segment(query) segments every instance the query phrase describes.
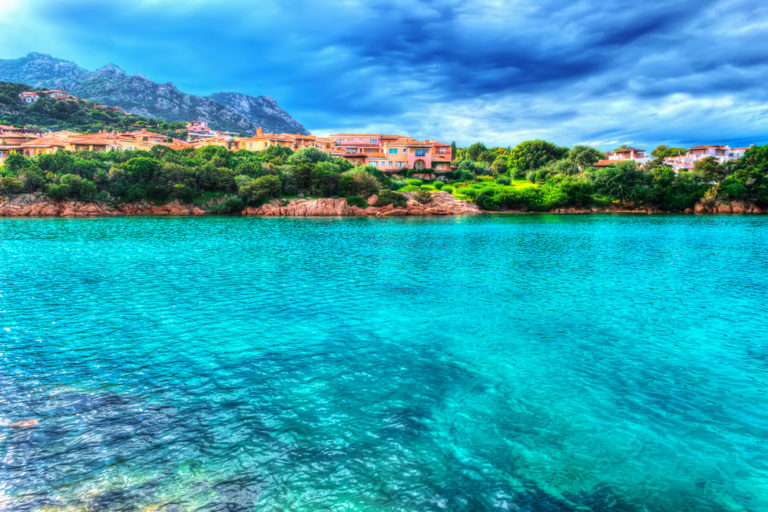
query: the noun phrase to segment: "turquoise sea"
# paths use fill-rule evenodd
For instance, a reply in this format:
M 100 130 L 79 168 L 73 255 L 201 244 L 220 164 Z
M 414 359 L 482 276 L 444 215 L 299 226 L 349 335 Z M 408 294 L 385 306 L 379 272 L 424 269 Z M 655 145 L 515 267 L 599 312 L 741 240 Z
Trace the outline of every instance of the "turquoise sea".
M 522 215 L 424 219 L 136 218 L 0 220 L 0 511 L 84 510 L 243 511 L 249 510 L 474 511 L 767 511 L 768 502 L 768 217 Z M 13 428 L 13 422 L 37 418 L 29 428 Z

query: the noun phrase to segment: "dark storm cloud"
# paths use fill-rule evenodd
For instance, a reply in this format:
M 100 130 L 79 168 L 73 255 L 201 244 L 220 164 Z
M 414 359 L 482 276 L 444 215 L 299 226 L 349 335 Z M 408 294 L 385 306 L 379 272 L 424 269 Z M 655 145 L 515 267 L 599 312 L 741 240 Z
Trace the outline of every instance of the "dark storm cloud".
M 157 81 L 171 80 L 183 90 L 205 95 L 222 89 L 272 96 L 312 130 L 368 129 L 393 130 L 468 142 L 480 137 L 491 143 L 511 144 L 530 136 L 556 138 L 560 143 L 592 142 L 607 145 L 614 141 L 653 142 L 765 139 L 768 127 L 764 114 L 768 66 L 768 9 L 756 0 L 708 0 L 665 2 L 530 0 L 356 1 L 175 2 L 157 1 L 123 3 L 30 0 L 12 9 L 13 28 L 0 20 L 0 40 L 11 58 L 36 49 L 92 67 L 111 61 L 132 72 L 140 72 Z

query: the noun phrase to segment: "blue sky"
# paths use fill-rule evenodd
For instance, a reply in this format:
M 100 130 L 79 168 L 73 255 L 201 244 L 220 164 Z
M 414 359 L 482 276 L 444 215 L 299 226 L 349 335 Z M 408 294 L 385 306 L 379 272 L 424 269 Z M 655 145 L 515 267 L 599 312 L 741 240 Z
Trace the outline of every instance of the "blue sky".
M 474 1 L 352 0 L 170 1 L 0 0 L 0 58 L 16 58 L 34 50 L 76 62 L 89 70 L 110 62 L 159 82 L 172 81 L 183 91 L 203 95 L 222 90 L 272 96 L 295 118 L 316 134 L 340 131 L 366 131 L 404 133 L 467 144 L 478 139 L 493 145 L 513 145 L 525 139 L 544 138 L 565 145 L 585 143 L 608 149 L 623 142 L 649 148 L 661 143 L 686 146 L 704 143 L 768 143 L 768 3 L 752 0 L 639 2 L 632 0 L 482 0 Z

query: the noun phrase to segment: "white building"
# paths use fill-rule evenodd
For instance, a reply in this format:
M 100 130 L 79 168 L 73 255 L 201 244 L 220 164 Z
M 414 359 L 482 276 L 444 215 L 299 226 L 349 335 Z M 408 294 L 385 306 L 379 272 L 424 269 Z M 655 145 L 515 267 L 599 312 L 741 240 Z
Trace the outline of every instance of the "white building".
M 701 146 L 696 146 L 689 148 L 686 154 L 674 157 L 667 157 L 664 162 L 676 170 L 685 169 L 693 169 L 696 162 L 705 158 L 712 157 L 716 158 L 719 163 L 737 160 L 743 157 L 745 152 L 750 147 L 735 148 L 725 145 L 705 145 Z

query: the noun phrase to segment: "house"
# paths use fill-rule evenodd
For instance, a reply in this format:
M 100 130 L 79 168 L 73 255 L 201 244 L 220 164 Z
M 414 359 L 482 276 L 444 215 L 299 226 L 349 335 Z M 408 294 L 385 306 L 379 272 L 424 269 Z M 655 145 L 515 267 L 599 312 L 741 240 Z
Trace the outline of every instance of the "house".
M 646 151 L 640 149 L 629 147 L 622 147 L 607 153 L 608 160 L 617 161 L 621 161 L 632 160 L 642 164 L 646 163 L 650 159 L 646 155 Z
M 36 156 L 40 154 L 52 154 L 60 150 L 65 149 L 65 142 L 61 138 L 48 136 L 49 137 L 41 137 L 33 139 L 21 145 L 22 154 L 25 156 L 30 157 Z
M 19 97 L 22 102 L 27 103 L 32 103 L 36 102 L 39 98 L 39 96 L 37 92 L 31 91 L 27 91 L 19 93 Z
M 0 165 L 11 153 L 22 153 L 23 151 L 20 145 L 8 145 L 0 144 Z
M 69 151 L 92 151 L 103 152 L 113 150 L 120 150 L 124 149 L 114 137 L 110 137 L 103 133 L 91 135 L 79 135 L 70 137 L 64 140 L 65 144 L 65 149 Z
M 16 142 L 22 143 L 35 138 L 41 137 L 44 133 L 42 131 L 25 127 L 16 127 L 12 125 L 0 125 L 0 143 L 5 144 L 12 144 Z
M 419 141 L 410 137 L 400 135 L 339 133 L 329 135 L 329 139 L 334 143 L 334 150 L 339 151 L 344 158 L 354 164 L 368 164 L 389 172 L 397 172 L 408 168 L 413 169 L 429 169 L 450 170 L 451 161 L 453 156 L 451 146 L 434 140 Z
M 210 130 L 206 121 L 186 121 L 187 132 L 192 133 L 205 133 Z
M 452 145 L 443 143 L 433 140 L 428 141 L 430 142 L 432 149 L 432 168 L 437 171 L 450 171 L 453 158 Z
M 164 142 L 168 137 L 165 135 L 147 131 L 146 129 L 141 129 L 133 132 L 129 132 L 125 135 L 132 137 L 137 141 L 146 142 L 157 144 Z
M 61 100 L 66 100 L 71 96 L 67 92 L 59 90 L 45 90 L 40 93 L 52 99 Z
M 258 127 L 255 136 L 240 138 L 238 142 L 238 149 L 252 151 L 260 151 L 273 146 L 279 146 L 293 148 L 296 142 L 294 137 L 290 137 L 282 134 L 278 134 L 264 133 L 262 128 Z
M 208 123 L 205 121 L 187 121 L 186 124 L 187 138 L 190 139 L 209 138 L 218 136 L 219 134 L 208 127 Z
M 746 151 L 750 147 L 735 148 L 725 145 L 702 145 L 700 146 L 694 146 L 689 148 L 686 154 L 674 157 L 669 157 L 665 159 L 665 163 L 676 170 L 689 170 L 694 168 L 696 162 L 705 158 L 713 157 L 720 163 L 737 160 L 743 157 Z

